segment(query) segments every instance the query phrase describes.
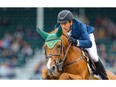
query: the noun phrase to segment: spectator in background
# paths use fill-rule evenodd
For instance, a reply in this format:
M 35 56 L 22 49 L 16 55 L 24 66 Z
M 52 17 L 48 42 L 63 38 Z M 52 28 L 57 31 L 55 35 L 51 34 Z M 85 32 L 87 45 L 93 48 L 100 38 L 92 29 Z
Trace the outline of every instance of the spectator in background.
M 105 17 L 103 20 L 102 24 L 106 31 L 108 36 L 111 37 L 111 38 L 113 41 L 116 37 L 116 26 L 114 22 L 108 17 Z
M 95 21 L 95 24 L 98 28 L 102 26 L 102 17 L 99 15 L 98 15 Z
M 14 32 L 14 37 L 17 38 L 21 38 L 22 39 L 24 34 L 23 30 L 23 26 L 21 25 L 17 25 L 16 30 L 15 34 Z
M 2 46 L 2 40 L 0 40 L 0 49 Z
M 9 63 L 7 62 L 3 62 L 5 63 L 0 64 L 0 76 L 6 79 L 11 79 L 15 77 L 15 74 L 13 70 L 9 67 Z
M 98 31 L 98 37 L 97 35 L 98 39 L 105 39 L 106 37 L 106 33 L 104 28 L 102 27 L 100 27 Z
M 3 52 L 2 57 L 3 62 L 8 62 L 9 63 L 11 56 L 10 57 L 9 52 L 6 48 Z
M 22 54 L 26 57 L 32 57 L 33 53 L 33 51 L 29 44 L 25 42 L 24 45 L 24 46 L 21 51 Z
M 19 52 L 20 48 L 19 42 L 15 39 L 15 41 L 14 39 L 11 45 L 11 51 L 15 54 Z
M 9 48 L 12 40 L 12 37 L 9 32 L 6 32 L 2 40 L 2 47 L 6 49 L 7 48 Z
M 10 67 L 13 68 L 17 67 L 18 65 L 18 61 L 16 56 L 12 56 L 10 62 Z
M 110 67 L 114 67 L 115 61 L 114 56 L 112 55 L 110 55 L 106 61 L 107 62 L 107 66 Z

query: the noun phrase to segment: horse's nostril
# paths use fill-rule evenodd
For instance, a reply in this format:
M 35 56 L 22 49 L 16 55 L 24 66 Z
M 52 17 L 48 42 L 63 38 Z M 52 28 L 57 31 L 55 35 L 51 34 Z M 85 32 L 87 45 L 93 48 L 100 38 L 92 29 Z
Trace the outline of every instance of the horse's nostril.
M 52 69 L 52 71 L 55 71 L 55 66 L 53 66 Z

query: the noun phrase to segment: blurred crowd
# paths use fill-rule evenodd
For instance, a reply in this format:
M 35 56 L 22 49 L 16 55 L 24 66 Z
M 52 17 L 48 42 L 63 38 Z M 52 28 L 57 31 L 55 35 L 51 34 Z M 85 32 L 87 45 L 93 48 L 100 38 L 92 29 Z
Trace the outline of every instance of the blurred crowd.
M 26 42 L 27 41 L 23 39 L 24 33 L 21 29 L 16 29 L 16 31 L 14 33 L 10 34 L 10 32 L 5 32 L 5 33 L 2 39 L 0 39 L 0 77 L 3 78 L 13 79 L 16 75 L 15 76 L 14 69 L 18 67 L 19 67 L 19 68 L 24 66 L 30 57 L 31 59 L 34 54 L 34 52 L 30 44 Z M 28 33 L 27 35 L 25 34 L 28 38 Z
M 108 17 L 101 17 L 100 15 L 98 16 L 97 17 L 95 21 L 95 32 L 96 42 L 98 47 L 98 51 L 100 56 L 104 63 L 106 67 L 106 68 L 111 67 L 113 67 L 115 70 L 116 66 L 116 23 Z

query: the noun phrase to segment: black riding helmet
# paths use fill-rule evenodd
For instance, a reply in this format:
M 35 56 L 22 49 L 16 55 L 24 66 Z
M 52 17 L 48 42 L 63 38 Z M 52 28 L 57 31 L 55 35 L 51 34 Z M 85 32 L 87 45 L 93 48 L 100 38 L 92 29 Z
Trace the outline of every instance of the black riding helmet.
M 57 17 L 57 22 L 59 23 L 68 22 L 70 20 L 74 19 L 73 14 L 68 10 L 63 10 L 60 12 L 59 13 Z

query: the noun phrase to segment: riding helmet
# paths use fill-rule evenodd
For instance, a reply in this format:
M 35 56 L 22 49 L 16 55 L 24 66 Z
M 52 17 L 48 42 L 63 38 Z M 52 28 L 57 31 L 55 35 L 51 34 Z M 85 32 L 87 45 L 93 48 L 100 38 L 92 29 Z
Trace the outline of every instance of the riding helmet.
M 68 22 L 70 20 L 74 19 L 73 14 L 68 10 L 63 10 L 60 12 L 59 13 L 57 17 L 57 22 L 60 23 Z

